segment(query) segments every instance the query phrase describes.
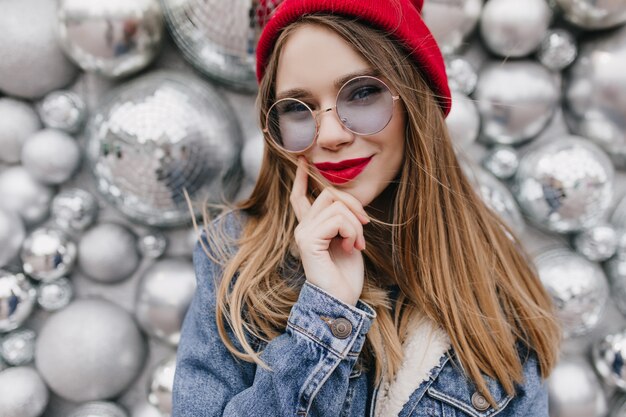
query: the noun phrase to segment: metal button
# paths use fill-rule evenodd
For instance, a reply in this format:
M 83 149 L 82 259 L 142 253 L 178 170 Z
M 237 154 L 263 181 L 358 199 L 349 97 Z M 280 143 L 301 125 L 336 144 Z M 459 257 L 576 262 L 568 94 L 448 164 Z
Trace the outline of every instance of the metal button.
M 472 405 L 479 411 L 483 411 L 487 410 L 490 406 L 490 405 L 487 400 L 483 395 L 478 392 L 476 392 L 472 395 L 471 399 Z
M 342 317 L 332 321 L 330 325 L 331 331 L 335 337 L 341 339 L 345 339 L 351 334 L 352 330 L 352 325 L 348 319 Z

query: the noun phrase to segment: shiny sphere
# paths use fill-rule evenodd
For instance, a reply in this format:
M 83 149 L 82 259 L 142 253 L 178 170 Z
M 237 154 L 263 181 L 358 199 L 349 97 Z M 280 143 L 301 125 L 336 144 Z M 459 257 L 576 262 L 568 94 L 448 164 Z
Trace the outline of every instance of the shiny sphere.
M 247 0 L 231 0 L 227 2 L 220 0 L 208 0 L 201 2 L 194 0 L 162 0 L 166 19 L 171 35 L 186 59 L 200 71 L 214 79 L 238 90 L 253 92 L 257 89 L 255 70 L 256 59 L 255 52 L 257 37 L 260 33 L 259 22 L 255 15 L 254 2 Z
M 76 261 L 77 251 L 76 245 L 66 234 L 59 230 L 48 227 L 42 227 L 35 230 L 27 237 L 22 246 L 20 257 L 22 261 L 24 272 L 33 278 L 41 281 L 48 282 L 68 274 L 72 271 Z
M 476 71 L 470 63 L 466 59 L 456 56 L 448 56 L 445 60 L 446 71 L 448 78 L 450 89 L 459 91 L 466 95 L 470 94 L 475 90 L 478 80 L 478 76 Z
M 604 29 L 616 26 L 626 22 L 626 3 L 622 0 L 555 0 L 556 4 L 560 7 L 567 20 L 584 29 L 591 30 Z
M 172 393 L 174 380 L 174 376 L 176 368 L 176 356 L 174 355 L 160 362 L 155 368 L 152 373 L 149 381 L 148 396 L 149 403 L 156 407 L 164 415 L 170 415 L 172 410 Z
M 155 229 L 148 232 L 141 236 L 138 240 L 138 249 L 142 256 L 148 258 L 157 259 L 163 255 L 167 247 L 168 242 L 166 236 L 160 231 Z
M 558 363 L 548 380 L 549 410 L 550 417 L 605 417 L 607 410 L 607 401 L 598 380 L 589 364 L 581 358 L 563 358 Z
M 559 71 L 569 66 L 576 58 L 578 53 L 578 49 L 576 41 L 571 33 L 563 29 L 550 29 L 546 34 L 540 45 L 537 56 L 541 63 L 548 68 L 554 71 Z
M 92 401 L 84 404 L 75 409 L 70 415 L 69 417 L 128 417 L 128 413 L 118 405 L 112 402 L 100 401 Z
M 177 345 L 180 339 L 180 331 L 182 323 L 196 288 L 196 279 L 193 265 L 188 261 L 173 259 L 166 259 L 157 262 L 148 268 L 143 274 L 137 290 L 137 299 L 135 307 L 135 313 L 141 327 L 150 335 L 173 345 Z
M 495 144 L 515 145 L 520 144 L 536 136 L 544 129 L 554 113 L 559 103 L 560 97 L 560 87 L 554 75 L 543 66 L 538 63 L 530 61 L 517 61 L 513 62 L 492 62 L 486 65 L 481 71 L 478 84 L 474 95 L 482 121 L 482 131 L 486 141 Z
M 0 162 L 12 164 L 16 163 L 20 161 L 22 147 L 25 140 L 35 132 L 40 129 L 41 125 L 37 114 L 31 106 L 24 102 L 3 96 L 0 100 L 0 150 Z
M 24 166 L 35 179 L 45 184 L 61 184 L 67 181 L 77 170 L 80 164 L 81 158 L 81 151 L 76 141 L 66 133 L 59 130 L 51 129 L 45 129 L 36 133 L 27 139 L 23 145 L 21 158 Z
M 456 150 L 460 151 L 476 141 L 480 128 L 480 118 L 477 107 L 475 102 L 464 94 L 455 90 L 451 90 L 451 94 L 454 105 L 451 110 L 446 119 L 446 124 L 451 138 Z
M 550 24 L 552 16 L 552 11 L 545 0 L 526 0 L 522 2 L 518 0 L 491 0 L 486 3 L 481 18 L 480 28 L 482 37 L 487 47 L 496 54 L 507 57 L 520 57 L 528 55 L 539 46 Z
M 13 417 L 38 417 L 42 415 L 48 403 L 49 397 L 48 389 L 39 374 L 33 369 L 29 367 L 13 367 L 0 372 L 0 409 L 2 416 Z
M 565 100 L 564 111 L 569 127 L 578 134 L 593 141 L 605 150 L 618 168 L 626 169 L 626 99 L 626 70 L 626 25 L 624 27 L 582 43 L 578 58 L 568 71 L 564 90 Z
M 265 142 L 261 133 L 248 139 L 244 145 L 241 158 L 244 172 L 246 177 L 253 182 L 257 181 L 261 168 L 265 146 Z
M 0 207 L 14 212 L 20 215 L 27 227 L 35 225 L 45 219 L 49 213 L 50 203 L 53 196 L 53 189 L 37 181 L 28 173 L 26 169 L 20 166 L 15 166 L 0 172 Z
M 585 139 L 572 136 L 567 136 L 555 139 L 530 151 L 523 156 L 515 178 L 516 197 L 521 208 L 535 224 L 547 230 L 561 233 L 575 232 L 594 225 L 603 217 L 610 205 L 613 194 L 614 169 L 609 159 L 601 149 Z
M 86 118 L 86 105 L 82 98 L 70 91 L 62 90 L 52 92 L 45 96 L 38 107 L 39 114 L 45 126 L 49 128 L 59 129 L 68 133 L 75 133 L 79 131 L 83 124 Z
M 609 296 L 609 290 L 607 280 L 600 266 L 567 249 L 558 248 L 545 251 L 535 258 L 535 264 L 541 281 L 551 296 L 557 311 L 557 315 L 563 326 L 563 332 L 566 337 L 577 336 L 586 334 L 596 326 L 603 315 Z
M 97 299 L 79 299 L 52 315 L 44 324 L 39 334 L 36 346 L 36 361 L 37 367 L 50 389 L 66 400 L 78 402 L 114 397 L 124 392 L 141 371 L 147 354 L 146 344 L 140 331 L 133 319 L 124 309 L 108 301 Z
M 78 245 L 79 261 L 80 269 L 90 278 L 101 283 L 115 283 L 128 278 L 138 267 L 140 259 L 136 246 L 136 236 L 124 226 L 113 223 L 100 223 L 84 233 Z
M 525 223 L 518 206 L 513 196 L 506 186 L 491 174 L 477 165 L 470 165 L 465 163 L 461 165 L 468 178 L 480 195 L 485 203 L 503 219 L 509 227 L 519 234 L 523 232 L 525 228 Z
M 31 99 L 38 98 L 52 91 L 63 87 L 71 83 L 77 73 L 77 69 L 64 55 L 58 43 L 55 26 L 57 7 L 56 2 L 47 0 L 3 0 L 0 18 L 0 69 L 0 90 L 9 95 Z
M 24 225 L 22 220 L 18 215 L 11 211 L 0 208 L 0 268 L 14 259 L 18 254 L 25 238 L 26 234 Z
M 77 188 L 69 188 L 62 191 L 53 198 L 51 209 L 51 215 L 56 226 L 66 231 L 83 231 L 94 223 L 98 212 L 98 203 L 96 199 L 92 194 L 85 190 Z
M 488 151 L 483 160 L 482 163 L 485 168 L 499 179 L 503 180 L 511 178 L 516 172 L 519 166 L 519 157 L 516 150 L 509 146 L 500 145 L 494 147 Z
M 195 79 L 191 76 L 167 72 L 156 72 L 131 81 L 113 92 L 92 118 L 87 146 L 87 154 L 97 181 L 99 191 L 116 207 L 131 219 L 153 226 L 171 226 L 185 224 L 190 216 L 184 195 L 185 189 L 193 201 L 218 200 L 223 196 L 228 199 L 235 195 L 241 180 L 240 154 L 242 143 L 241 132 L 233 111 L 221 95 L 207 83 Z
M 0 339 L 0 355 L 9 365 L 16 366 L 24 365 L 33 361 L 34 355 L 35 343 L 36 335 L 34 331 L 29 329 L 21 329 L 11 332 Z
M 35 301 L 36 295 L 36 291 L 23 274 L 19 273 L 16 274 L 0 269 L 0 333 L 11 331 L 18 328 L 31 315 Z
M 66 278 L 60 278 L 49 282 L 40 284 L 37 290 L 37 303 L 44 311 L 56 311 L 67 306 L 73 298 L 74 290 L 70 281 Z
M 60 0 L 58 6 L 58 40 L 65 51 L 84 71 L 93 71 L 108 77 L 122 77 L 136 72 L 146 67 L 153 59 L 160 48 L 163 35 L 163 17 L 159 0 L 135 0 L 131 2 L 123 0 L 110 0 L 106 2 L 95 0 Z
M 617 235 L 615 229 L 611 226 L 607 224 L 598 224 L 589 228 L 585 229 L 574 237 L 573 244 L 576 250 L 591 261 L 598 262 L 602 262 L 610 258 L 615 253 L 617 246 Z
M 607 386 L 620 388 L 621 390 L 626 391 L 626 335 L 623 331 L 618 333 L 608 334 L 602 339 L 594 343 L 592 347 L 592 353 L 593 363 L 596 370 Z
M 444 0 L 432 0 L 423 3 L 422 14 L 424 21 L 433 35 L 443 53 L 447 55 L 456 52 L 463 44 L 476 25 L 481 14 L 483 4 L 483 0 L 461 0 L 452 2 Z

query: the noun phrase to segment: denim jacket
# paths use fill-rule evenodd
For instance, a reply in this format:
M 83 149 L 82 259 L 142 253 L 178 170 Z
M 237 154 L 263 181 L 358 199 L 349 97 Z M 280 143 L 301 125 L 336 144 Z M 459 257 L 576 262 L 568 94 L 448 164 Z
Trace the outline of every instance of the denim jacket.
M 415 323 L 404 344 L 403 364 L 394 381 L 371 381 L 372 376 L 355 366 L 369 329 L 376 316 L 372 308 L 360 300 L 356 306 L 348 305 L 307 281 L 303 284 L 297 301 L 292 307 L 285 332 L 265 345 L 261 357 L 273 370 L 269 371 L 253 363 L 238 360 L 225 348 L 218 334 L 215 318 L 215 278 L 220 276 L 221 268 L 208 258 L 198 243 L 193 255 L 198 286 L 182 327 L 174 381 L 172 417 L 280 417 L 284 416 L 317 417 L 405 417 L 414 416 L 479 417 L 548 416 L 548 402 L 546 385 L 540 376 L 536 355 L 529 353 L 523 356 L 525 383 L 516 387 L 515 396 L 508 396 L 498 381 L 485 376 L 491 394 L 499 407 L 493 409 L 465 375 L 446 334 L 427 319 Z M 222 217 L 227 231 L 235 236 L 241 231 L 241 214 L 232 213 Z

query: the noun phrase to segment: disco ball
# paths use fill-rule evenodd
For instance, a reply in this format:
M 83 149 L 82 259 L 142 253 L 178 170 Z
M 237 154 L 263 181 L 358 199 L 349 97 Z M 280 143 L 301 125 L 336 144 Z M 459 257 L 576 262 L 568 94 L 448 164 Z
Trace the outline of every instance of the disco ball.
M 576 58 L 578 54 L 578 47 L 573 35 L 569 31 L 562 29 L 549 29 L 546 34 L 540 45 L 539 49 L 537 52 L 537 57 L 542 64 L 553 71 L 559 71 L 569 66 Z
M 542 65 L 535 61 L 523 60 L 522 61 L 496 62 L 488 63 L 480 72 L 478 84 L 474 95 L 482 121 L 482 137 L 490 144 L 517 145 L 538 135 L 546 126 L 552 117 L 560 101 L 560 85 L 555 75 Z
M 248 0 L 162 0 L 165 16 L 171 35 L 186 59 L 204 74 L 235 89 L 250 92 L 256 91 L 257 85 L 255 74 L 255 49 L 261 26 L 256 18 L 258 1 Z
M 69 417 L 129 417 L 125 410 L 118 405 L 112 402 L 102 401 L 92 401 L 83 404 L 74 410 Z
M 59 43 L 70 57 L 85 71 L 94 71 L 107 77 L 122 77 L 136 72 L 147 66 L 156 55 L 160 47 L 163 33 L 163 20 L 162 11 L 158 0 L 110 0 L 106 1 L 60 0 L 58 4 L 57 22 Z
M 86 105 L 82 98 L 73 92 L 64 90 L 58 90 L 48 94 L 44 98 L 38 105 L 39 114 L 45 126 L 50 128 L 59 129 L 69 133 L 75 133 L 79 131 L 85 121 L 86 115 Z
M 49 282 L 68 274 L 73 270 L 77 255 L 77 246 L 64 232 L 50 227 L 41 227 L 31 232 L 24 241 L 20 253 L 24 272 L 34 279 L 44 282 Z
M 464 172 L 488 207 L 498 214 L 506 223 L 510 227 L 517 233 L 520 234 L 525 230 L 525 223 L 518 206 L 513 196 L 506 186 L 490 173 L 479 166 L 463 162 L 461 165 Z
M 0 153 L 0 162 L 11 164 L 19 162 L 21 157 L 21 152 L 23 144 L 27 138 L 40 129 L 41 124 L 36 112 L 30 105 L 25 102 L 10 98 L 2 97 L 0 100 L 0 148 L 3 150 Z
M 165 415 L 170 415 L 172 410 L 172 393 L 174 380 L 174 376 L 176 368 L 176 356 L 173 355 L 159 362 L 152 372 L 149 382 L 149 386 L 148 401 L 162 413 Z
M 608 387 L 616 387 L 626 392 L 626 333 L 620 332 L 606 335 L 603 339 L 595 342 L 592 347 L 592 353 L 593 363 L 598 373 Z
M 580 44 L 579 57 L 567 72 L 564 92 L 565 100 L 564 109 L 567 123 L 574 132 L 593 141 L 605 150 L 618 168 L 626 169 L 626 70 L 626 26 L 619 29 Z
M 134 80 L 112 92 L 91 119 L 86 147 L 87 156 L 96 178 L 98 190 L 116 207 L 131 219 L 153 226 L 174 226 L 186 223 L 190 215 L 183 191 L 187 191 L 192 201 L 207 199 L 214 201 L 234 199 L 242 177 L 240 159 L 242 136 L 233 111 L 223 97 L 209 85 L 190 76 L 169 72 L 155 72 Z
M 516 174 L 514 187 L 516 196 L 521 208 L 536 225 L 550 231 L 562 233 L 579 231 L 596 223 L 603 217 L 612 202 L 614 169 L 609 159 L 601 149 L 587 140 L 573 136 L 565 136 L 534 148 L 523 156 Z
M 626 22 L 626 3 L 622 0 L 553 0 L 559 6 L 567 20 L 584 29 L 592 30 L 599 29 L 604 29 L 616 26 Z
M 597 325 L 603 314 L 608 301 L 609 289 L 606 277 L 600 266 L 567 249 L 561 248 L 548 249 L 534 258 L 534 262 L 541 281 L 552 298 L 557 311 L 557 315 L 563 326 L 563 332 L 566 337 L 583 335 L 587 333 Z
M 36 290 L 30 283 L 22 273 L 13 273 L 0 269 L 0 333 L 10 331 L 18 328 L 30 316 L 35 302 L 36 294 Z
M 478 136 L 480 128 L 480 118 L 477 107 L 474 101 L 464 94 L 455 90 L 451 90 L 451 94 L 454 105 L 451 109 L 449 114 L 446 119 L 446 123 L 450 137 L 457 152 L 462 152 L 464 148 L 468 147 L 475 142 Z

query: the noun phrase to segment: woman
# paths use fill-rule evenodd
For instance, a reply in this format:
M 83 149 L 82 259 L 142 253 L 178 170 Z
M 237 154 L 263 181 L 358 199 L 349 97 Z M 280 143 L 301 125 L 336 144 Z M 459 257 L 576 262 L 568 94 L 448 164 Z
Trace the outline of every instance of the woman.
M 267 143 L 259 179 L 250 198 L 235 210 L 210 223 L 193 252 L 199 286 L 183 325 L 173 394 L 173 416 L 488 416 L 547 416 L 547 396 L 544 381 L 556 363 L 560 335 L 549 297 L 511 230 L 480 200 L 458 166 L 444 122 L 451 103 L 440 51 L 420 17 L 421 0 L 285 0 L 274 10 L 261 35 L 257 51 L 260 119 Z

